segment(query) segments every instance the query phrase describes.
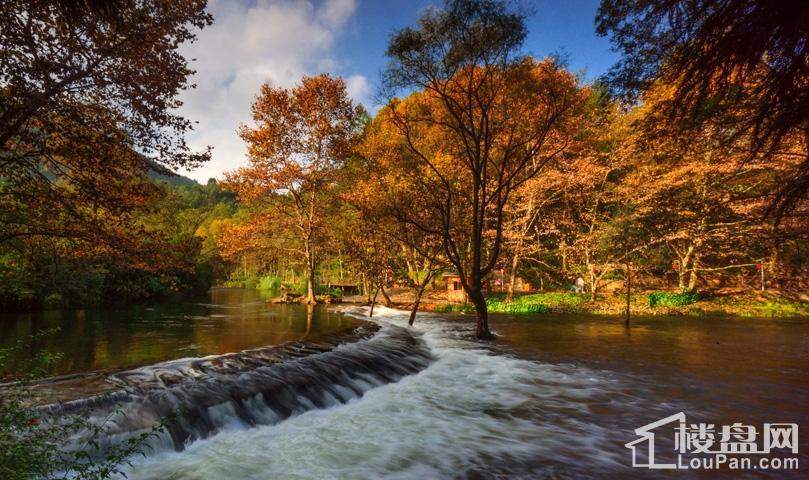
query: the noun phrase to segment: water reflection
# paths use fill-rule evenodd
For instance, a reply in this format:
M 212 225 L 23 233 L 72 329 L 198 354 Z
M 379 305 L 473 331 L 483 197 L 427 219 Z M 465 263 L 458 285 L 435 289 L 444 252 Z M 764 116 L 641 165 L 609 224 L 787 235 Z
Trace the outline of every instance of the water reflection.
M 0 316 L 0 348 L 9 346 L 37 331 L 59 327 L 58 334 L 28 343 L 26 355 L 31 356 L 44 349 L 64 354 L 53 373 L 61 374 L 130 367 L 176 358 L 226 353 L 299 339 L 313 339 L 352 328 L 356 323 L 321 306 L 271 305 L 255 291 L 239 289 L 213 289 L 207 298 L 194 302 L 145 305 L 114 309 L 39 312 Z M 4 374 L 15 372 L 21 358 L 15 358 L 10 365 L 0 366 Z
M 689 417 L 720 423 L 740 421 L 759 423 L 785 421 L 803 423 L 807 418 L 806 406 L 809 402 L 809 372 L 805 367 L 809 358 L 809 322 L 802 320 L 711 318 L 633 318 L 633 327 L 627 331 L 620 318 L 588 315 L 546 315 L 533 317 L 496 315 L 492 320 L 492 327 L 501 337 L 500 347 L 521 357 L 557 364 L 573 364 L 615 373 L 632 379 L 634 390 L 625 393 L 646 399 L 658 399 L 661 405 L 669 405 L 672 414 L 679 408 L 688 409 Z M 658 412 L 631 412 L 638 417 L 637 426 L 657 419 Z M 801 448 L 809 448 L 809 437 L 804 437 Z

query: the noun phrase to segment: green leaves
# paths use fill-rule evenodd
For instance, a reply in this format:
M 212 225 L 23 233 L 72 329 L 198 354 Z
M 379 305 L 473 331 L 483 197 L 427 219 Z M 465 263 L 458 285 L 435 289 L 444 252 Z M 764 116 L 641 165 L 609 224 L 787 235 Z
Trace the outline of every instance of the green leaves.
M 32 386 L 32 382 L 47 375 L 51 366 L 61 355 L 45 351 L 39 353 L 27 361 L 26 369 L 28 373 L 16 383 L 3 385 L 0 396 L 0 478 L 7 480 L 50 479 L 101 480 L 122 473 L 122 468 L 134 455 L 142 453 L 149 448 L 148 443 L 162 429 L 162 425 L 114 444 L 102 441 L 113 426 L 112 418 L 123 413 L 117 410 L 98 422 L 91 420 L 86 411 L 56 416 L 32 408 L 32 399 L 36 399 L 36 392 Z M 21 358 L 14 354 L 26 350 L 29 342 L 59 332 L 55 329 L 39 332 L 7 349 L 0 349 L 0 364 L 4 364 L 10 358 Z

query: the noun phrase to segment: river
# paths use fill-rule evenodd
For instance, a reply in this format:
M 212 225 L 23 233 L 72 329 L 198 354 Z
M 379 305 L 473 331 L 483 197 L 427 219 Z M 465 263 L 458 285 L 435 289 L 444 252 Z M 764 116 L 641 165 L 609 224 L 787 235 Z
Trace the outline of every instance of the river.
M 0 314 L 0 348 L 7 348 L 39 331 L 58 329 L 55 333 L 38 338 L 20 355 L 29 357 L 42 350 L 62 355 L 52 371 L 56 375 L 139 366 L 175 358 L 219 354 L 301 339 L 316 339 L 352 328 L 357 322 L 324 308 L 317 308 L 309 318 L 305 310 L 296 305 L 268 305 L 266 297 L 254 290 L 215 288 L 206 297 L 189 301 L 127 306 L 116 308 L 35 312 L 18 314 Z M 5 365 L 6 373 L 16 373 L 13 365 Z
M 804 320 L 660 318 L 636 319 L 628 331 L 619 318 L 591 316 L 492 316 L 492 328 L 499 338 L 493 345 L 471 341 L 472 317 L 456 316 L 449 321 L 436 314 L 420 314 L 414 329 L 406 329 L 406 313 L 378 307 L 374 315 L 383 328 L 372 341 L 382 350 L 387 335 L 394 339 L 398 332 L 413 336 L 431 359 L 413 361 L 411 351 L 398 360 L 413 368 L 377 381 L 366 374 L 352 375 L 352 393 L 343 394 L 326 385 L 319 405 L 300 397 L 289 415 L 262 423 L 224 415 L 215 433 L 187 444 L 181 452 L 166 447 L 135 461 L 126 474 L 132 479 L 298 479 L 569 478 L 658 478 L 661 472 L 631 466 L 631 453 L 625 444 L 638 438 L 633 429 L 683 411 L 688 423 L 710 423 L 717 429 L 736 422 L 755 425 L 761 434 L 763 423 L 796 423 L 804 430 L 809 423 L 809 374 L 806 367 L 809 348 L 809 322 Z M 97 352 L 62 368 L 64 372 L 84 368 L 119 368 L 181 356 L 217 354 L 340 331 L 366 316 L 368 308 L 343 306 L 343 314 L 320 307 L 309 321 L 302 307 L 267 306 L 254 292 L 213 290 L 211 299 L 190 306 L 156 307 L 152 314 L 95 314 L 93 327 L 81 326 L 95 335 L 83 343 L 72 340 L 79 333 L 64 335 L 63 349 L 78 353 L 92 347 Z M 669 478 L 801 478 L 807 465 L 808 436 L 800 438 L 800 470 L 687 471 L 665 472 Z M 139 354 L 106 355 L 99 361 L 97 341 L 131 346 Z M 3 341 L 26 330 L 7 317 L 2 325 Z M 121 326 L 121 319 L 145 318 L 148 325 Z M 363 347 L 347 345 L 338 349 L 338 360 Z M 661 437 L 674 435 L 670 430 L 658 432 Z M 399 372 L 394 360 L 385 365 Z M 59 347 L 58 339 L 47 346 Z

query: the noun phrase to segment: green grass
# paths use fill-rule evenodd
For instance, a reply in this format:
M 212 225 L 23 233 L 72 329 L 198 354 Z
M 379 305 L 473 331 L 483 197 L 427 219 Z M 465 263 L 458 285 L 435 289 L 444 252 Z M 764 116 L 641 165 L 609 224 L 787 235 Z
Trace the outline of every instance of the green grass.
M 640 293 L 631 296 L 631 301 L 633 314 L 648 315 L 658 315 L 729 316 L 767 318 L 809 317 L 809 302 L 794 300 L 774 295 L 743 294 L 724 296 L 701 296 L 694 292 L 653 292 L 648 294 Z M 487 299 L 488 311 L 492 313 L 525 314 L 541 314 L 549 312 L 614 314 L 622 314 L 625 307 L 625 297 L 621 295 L 601 295 L 595 302 L 591 302 L 588 295 L 576 294 L 568 292 L 548 292 L 515 296 L 511 302 L 505 302 L 506 295 L 502 293 L 492 294 Z M 474 313 L 473 305 L 442 304 L 435 307 L 435 311 L 441 313 L 457 312 Z
M 490 312 L 499 313 L 514 313 L 519 314 L 546 313 L 553 309 L 569 309 L 577 307 L 584 303 L 586 300 L 584 296 L 566 292 L 547 292 L 516 296 L 509 302 L 505 300 L 506 294 L 495 294 L 490 296 L 487 300 L 487 305 Z
M 745 317 L 809 317 L 809 303 L 792 300 L 783 297 L 753 298 L 749 296 L 729 296 L 715 299 L 713 303 L 723 311 L 729 313 Z
M 647 295 L 649 306 L 653 308 L 658 306 L 669 307 L 683 307 L 695 303 L 698 299 L 698 294 L 695 292 L 682 292 L 678 293 L 668 292 L 654 292 Z
M 549 310 L 548 306 L 542 303 L 525 303 L 512 301 L 512 302 L 501 301 L 494 299 L 489 299 L 487 302 L 489 312 L 496 313 L 513 313 L 518 314 L 541 313 L 547 313 Z
M 475 310 L 474 306 L 470 304 L 440 304 L 435 306 L 434 311 L 437 313 L 473 313 Z
M 256 287 L 259 290 L 278 290 L 282 283 L 282 279 L 276 276 L 268 275 L 260 278 Z

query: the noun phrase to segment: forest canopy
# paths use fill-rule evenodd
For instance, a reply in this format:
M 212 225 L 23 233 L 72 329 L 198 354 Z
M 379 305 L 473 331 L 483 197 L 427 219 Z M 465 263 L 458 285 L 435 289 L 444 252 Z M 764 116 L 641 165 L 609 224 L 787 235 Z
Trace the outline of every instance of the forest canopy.
M 804 13 L 787 9 L 775 12 L 754 1 L 692 2 L 664 1 L 602 2 L 596 21 L 598 33 L 609 36 L 624 57 L 605 79 L 587 81 L 556 58 L 535 58 L 525 53 L 526 17 L 510 3 L 491 0 L 453 0 L 424 12 L 416 24 L 393 33 L 387 48 L 388 65 L 381 78 L 384 103 L 373 116 L 350 98 L 345 80 L 330 74 L 307 75 L 293 85 L 258 84 L 251 114 L 239 129 L 250 163 L 204 185 L 172 176 L 169 169 L 198 166 L 209 154 L 189 150 L 184 139 L 193 124 L 176 113 L 179 93 L 190 87 L 191 67 L 177 49 L 212 21 L 203 2 L 121 2 L 80 15 L 66 2 L 5 2 L 2 63 L 2 163 L 0 167 L 0 296 L 4 309 L 75 305 L 165 297 L 204 290 L 213 284 L 279 290 L 311 303 L 341 294 L 334 285 L 359 286 L 368 300 L 380 293 L 387 303 L 393 284 L 411 291 L 414 313 L 425 291 L 438 285 L 441 275 L 452 275 L 478 315 L 478 337 L 488 338 L 487 311 L 495 281 L 511 301 L 519 282 L 541 289 L 585 291 L 592 300 L 632 284 L 638 290 L 694 293 L 752 287 L 794 292 L 805 290 L 807 246 L 805 81 L 805 31 L 773 25 L 798 25 Z M 747 28 L 776 32 L 745 49 Z

